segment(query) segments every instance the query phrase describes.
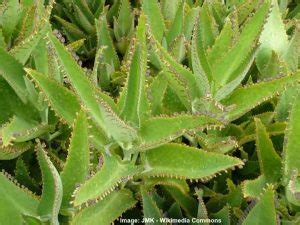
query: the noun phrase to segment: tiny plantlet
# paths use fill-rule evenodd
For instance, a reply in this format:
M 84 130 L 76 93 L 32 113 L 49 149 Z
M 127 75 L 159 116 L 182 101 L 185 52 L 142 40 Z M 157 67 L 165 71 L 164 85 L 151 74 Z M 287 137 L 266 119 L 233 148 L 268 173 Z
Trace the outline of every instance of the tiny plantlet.
M 300 44 L 300 2 L 293 0 L 75 0 L 22 0 L 0 0 L 0 225 L 47 225 L 174 224 L 277 225 L 300 225 L 300 72 L 299 68 Z

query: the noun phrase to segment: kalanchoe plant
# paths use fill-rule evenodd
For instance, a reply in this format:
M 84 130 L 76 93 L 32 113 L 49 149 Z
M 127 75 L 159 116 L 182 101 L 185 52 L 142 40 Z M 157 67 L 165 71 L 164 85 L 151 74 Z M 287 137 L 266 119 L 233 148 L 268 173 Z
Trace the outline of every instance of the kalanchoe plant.
M 192 224 L 298 224 L 300 220 L 300 155 L 298 150 L 300 129 L 299 61 L 299 3 L 292 1 L 238 1 L 142 0 L 89 1 L 85 0 L 63 1 L 26 1 L 4 0 L 0 3 L 0 92 L 2 96 L 0 107 L 0 197 L 0 224 L 116 224 L 130 224 L 130 219 L 138 219 L 146 224 L 174 224 L 179 220 Z M 16 21 L 9 20 L 9 16 L 16 16 Z

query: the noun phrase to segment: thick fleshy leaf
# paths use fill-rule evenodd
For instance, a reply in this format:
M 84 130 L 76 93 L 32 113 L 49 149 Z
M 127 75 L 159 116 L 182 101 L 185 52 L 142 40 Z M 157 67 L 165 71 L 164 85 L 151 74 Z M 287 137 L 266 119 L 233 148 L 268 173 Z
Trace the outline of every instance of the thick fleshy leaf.
M 71 222 L 72 225 L 78 225 L 85 224 L 94 225 L 98 225 L 100 220 L 102 225 L 109 225 L 120 216 L 124 212 L 128 209 L 133 207 L 136 203 L 136 201 L 133 197 L 131 192 L 127 189 L 123 189 L 119 191 L 115 191 L 101 201 L 82 210 L 75 216 Z
M 143 209 L 144 218 L 149 218 L 149 223 L 148 221 L 146 222 L 145 220 L 145 224 L 148 225 L 153 224 L 153 220 L 157 225 L 164 224 L 166 224 L 161 222 L 160 223 L 160 218 L 162 218 L 163 217 L 161 212 L 153 198 L 151 194 L 147 193 L 147 190 L 142 187 L 141 188 L 141 193 L 142 197 Z
M 268 81 L 264 81 L 251 85 L 239 88 L 233 91 L 231 95 L 220 102 L 226 105 L 235 105 L 235 108 L 227 114 L 227 118 L 230 120 L 236 119 L 249 111 L 263 102 L 273 97 L 278 93 L 284 91 L 286 87 L 294 85 L 300 80 L 300 72 L 296 72 L 295 74 L 286 76 Z M 247 99 L 247 101 L 244 100 Z
M 159 177 L 147 177 L 145 180 L 145 186 L 149 186 L 151 188 L 157 185 L 169 186 L 174 187 L 178 189 L 182 192 L 185 193 L 189 193 L 189 187 L 186 181 L 185 180 L 181 180 L 173 178 Z
M 255 179 L 251 180 L 247 180 L 243 182 L 242 186 L 243 192 L 244 197 L 246 198 L 250 197 L 251 198 L 258 198 L 261 193 L 262 193 L 264 188 L 266 187 L 267 183 L 267 181 L 264 175 L 261 175 Z
M 159 5 L 157 0 L 143 0 L 142 3 L 142 8 L 147 18 L 147 21 L 150 25 L 151 30 L 156 39 L 157 39 L 160 43 L 162 39 L 165 31 L 165 25 L 163 17 L 161 13 Z
M 182 34 L 183 26 L 184 20 L 183 22 L 184 10 L 183 3 L 179 3 L 181 4 L 178 6 L 176 14 L 171 26 L 170 27 L 166 35 L 166 40 L 169 46 L 175 39 L 176 38 L 181 34 Z
M 38 143 L 36 149 L 37 157 L 40 167 L 42 174 L 43 186 L 43 190 L 40 203 L 39 202 L 38 211 L 39 215 L 43 218 L 50 221 L 51 224 L 55 225 L 59 225 L 58 216 L 61 204 L 63 192 L 62 186 L 61 179 L 56 169 L 50 160 L 45 151 L 40 143 Z
M 88 126 L 86 117 L 84 112 L 82 110 L 78 115 L 75 122 L 69 148 L 68 151 L 68 155 L 63 169 L 60 175 L 62 180 L 63 190 L 62 208 L 68 208 L 71 197 L 75 189 L 77 184 L 81 183 L 87 178 L 89 170 L 89 161 L 90 155 L 88 143 Z
M 246 218 L 242 223 L 242 225 L 246 225 L 265 224 L 275 225 L 277 224 L 277 220 L 275 206 L 274 192 L 272 188 L 268 187 L 264 193 L 262 195 L 259 201 L 249 213 Z
M 39 116 L 37 112 L 30 103 L 24 104 L 21 99 L 17 96 L 15 92 L 11 87 L 5 80 L 4 78 L 0 77 L 0 93 L 1 97 L 0 112 L 0 124 L 2 125 L 15 115 L 16 116 L 25 118 L 31 120 L 38 120 Z
M 96 20 L 97 40 L 97 47 L 98 49 L 103 48 L 102 58 L 100 59 L 94 59 L 97 60 L 101 60 L 99 67 L 99 74 L 100 86 L 105 89 L 109 88 L 110 77 L 112 72 L 119 69 L 120 65 L 120 64 L 115 48 L 113 44 L 113 40 L 111 38 L 106 19 L 105 15 L 103 15 L 98 19 L 100 20 Z
M 97 88 L 94 86 L 92 84 L 85 75 L 83 71 L 79 66 L 73 59 L 71 55 L 59 41 L 54 37 L 50 35 L 50 39 L 56 51 L 59 58 L 62 63 L 67 74 L 70 80 L 81 100 L 87 108 L 97 123 L 100 127 L 107 131 L 108 135 L 113 137 L 115 140 L 121 144 L 129 143 L 133 140 L 137 138 L 136 130 L 130 126 L 120 119 L 116 113 L 111 108 L 107 102 L 101 96 L 97 95 Z
M 300 95 L 298 94 L 295 99 L 289 116 L 289 120 L 285 136 L 286 139 L 284 147 L 284 180 L 287 184 L 286 189 L 288 200 L 294 204 L 300 206 L 300 198 L 296 196 L 300 191 L 300 187 L 299 183 L 300 183 L 298 175 L 300 170 L 300 159 L 298 151 L 299 141 L 298 137 L 300 132 L 299 118 L 300 108 Z
M 69 90 L 61 85 L 55 80 L 35 71 L 30 69 L 26 69 L 26 72 L 32 77 L 34 81 L 43 93 L 44 93 L 46 98 L 49 102 L 51 106 L 54 110 L 67 124 L 72 125 L 76 117 L 76 113 L 80 111 L 81 105 L 79 100 L 74 93 Z M 91 138 L 96 146 L 102 146 L 107 144 L 109 139 L 108 138 L 101 128 L 100 129 L 92 119 L 89 123 L 92 127 L 89 129 L 89 133 L 94 136 Z M 68 107 L 64 107 L 66 102 L 68 102 Z
M 272 10 L 262 33 L 260 39 L 260 48 L 258 53 L 256 57 L 256 63 L 260 71 L 264 77 L 269 77 L 270 71 L 262 69 L 265 67 L 269 60 L 272 60 L 272 56 L 274 51 L 278 56 L 282 56 L 288 47 L 288 37 L 285 28 L 277 1 L 272 1 L 273 5 L 272 6 Z
M 211 65 L 215 65 L 215 63 L 219 62 L 223 59 L 222 58 L 226 56 L 226 54 L 230 48 L 234 43 L 233 39 L 234 39 L 235 36 L 232 22 L 231 21 L 228 17 L 225 21 L 225 22 L 224 26 L 219 35 L 216 39 L 214 44 L 211 49 L 207 52 L 207 59 L 210 64 Z
M 0 202 L 1 202 L 0 219 L 1 222 L 5 222 L 7 224 L 22 224 L 22 214 L 27 214 L 37 216 L 37 210 L 39 202 L 38 197 L 34 195 L 28 190 L 17 185 L 15 179 L 14 181 L 11 175 L 4 172 L 0 172 Z
M 192 98 L 199 97 L 201 97 L 201 91 L 200 89 L 201 81 L 199 77 L 194 75 L 189 69 L 176 61 L 173 56 L 171 56 L 168 52 L 158 41 L 150 32 L 149 36 L 150 36 L 151 43 L 156 50 L 155 50 L 159 57 L 160 57 L 160 61 L 163 62 L 163 65 L 166 69 L 168 71 L 175 75 L 175 80 L 177 76 L 180 80 L 182 80 L 187 83 L 188 87 L 189 94 L 190 94 Z
M 6 0 L 5 10 L 1 13 L 0 17 L 1 25 L 5 39 L 7 43 L 11 41 L 14 30 L 16 27 L 19 21 L 20 17 L 19 10 L 20 12 L 20 4 L 18 0 L 8 0 L 7 2 Z
M 266 128 L 263 124 L 260 119 L 256 118 L 255 117 L 256 131 L 256 139 L 257 153 L 260 166 L 261 172 L 269 183 L 275 183 L 280 178 L 281 174 L 281 159 L 275 150 L 273 146 L 273 144 L 266 130 Z
M 38 192 L 40 190 L 36 181 L 32 176 L 31 178 L 32 174 L 29 170 L 29 164 L 22 159 L 26 157 L 18 157 L 16 164 L 15 172 L 15 176 L 17 180 L 18 180 L 20 184 L 24 185 L 34 192 Z
M 300 95 L 298 94 L 295 98 L 289 117 L 289 120 L 286 132 L 286 142 L 284 148 L 284 173 L 286 176 L 290 176 L 292 171 L 293 170 L 297 170 L 299 173 L 300 169 L 300 157 L 298 153 L 299 140 L 298 136 L 300 132 L 299 114 L 300 112 Z
M 10 122 L 5 124 L 2 128 L 0 133 L 1 139 L 2 137 L 3 146 L 7 146 L 13 142 L 22 142 L 30 140 L 40 136 L 51 130 L 51 126 L 47 124 L 40 124 L 36 121 L 29 121 L 23 118 L 16 116 L 12 118 Z
M 30 143 L 23 142 L 21 143 L 17 143 L 12 146 L 2 147 L 0 147 L 0 160 L 10 160 L 16 158 L 24 152 L 30 149 L 31 145 Z
M 180 115 L 170 116 L 153 117 L 144 122 L 139 131 L 139 136 L 141 137 L 141 141 L 136 144 L 135 150 L 144 150 L 148 149 L 152 147 L 158 146 L 168 142 L 180 136 L 188 131 L 195 131 L 202 130 L 206 128 L 214 129 L 222 126 L 223 122 L 217 119 L 207 115 L 201 115 L 184 114 Z
M 12 56 L 7 53 L 4 49 L 0 48 L 0 62 L 1 60 L 0 67 L 0 73 L 4 78 L 10 85 L 14 90 L 20 99 L 25 103 L 27 102 L 27 95 L 25 83 L 23 77 L 25 74 L 21 63 L 20 63 Z
M 161 73 L 159 73 L 153 80 L 149 88 L 149 101 L 151 106 L 152 114 L 155 115 L 159 115 L 162 111 L 163 110 L 162 106 L 165 93 L 167 89 L 168 83 L 168 82 L 165 76 Z
M 11 49 L 9 53 L 23 65 L 26 63 L 34 49 L 35 49 L 39 42 L 45 35 L 46 33 L 49 29 L 49 25 L 47 24 L 40 24 L 44 26 L 42 27 L 40 31 L 37 31 L 30 36 L 28 37 L 18 45 L 14 46 L 15 47 Z
M 202 6 L 200 10 L 199 21 L 199 25 L 198 30 L 199 28 L 198 40 L 197 38 L 198 44 L 198 48 L 202 48 L 204 52 L 205 51 L 214 44 L 215 38 L 217 36 L 218 32 L 217 25 L 209 9 L 209 5 L 206 1 Z M 198 49 L 199 53 L 202 50 Z
M 242 166 L 244 163 L 240 159 L 220 154 L 208 152 L 195 148 L 177 144 L 166 144 L 159 147 L 151 149 L 145 152 L 143 162 L 145 169 L 142 173 L 142 175 L 147 176 L 170 177 L 178 178 L 183 179 L 197 179 L 206 180 L 216 176 L 216 174 L 227 170 L 236 166 Z
M 258 39 L 264 23 L 269 11 L 270 5 L 270 1 L 265 1 L 260 7 L 254 15 L 245 25 L 234 47 L 230 49 L 226 56 L 222 61 L 222 63 L 216 64 L 213 68 L 213 74 L 215 81 L 221 85 L 221 86 L 236 78 L 235 72 L 243 61 L 246 56 L 252 51 L 255 46 L 256 42 Z
M 197 203 L 196 201 L 189 193 L 183 192 L 175 187 L 169 186 L 164 186 L 164 188 L 180 206 L 186 213 L 189 217 L 196 217 L 197 215 Z
M 117 39 L 121 39 L 122 37 L 126 37 L 130 32 L 133 27 L 134 18 L 132 12 L 131 13 L 131 8 L 129 0 L 123 0 L 120 2 L 120 6 L 118 16 L 116 20 L 114 20 L 114 32 Z
M 140 168 L 136 166 L 131 162 L 123 162 L 116 156 L 110 156 L 103 153 L 104 163 L 100 169 L 97 173 L 84 183 L 77 189 L 75 191 L 74 196 L 75 194 L 74 205 L 76 206 L 80 205 L 85 202 L 92 201 L 98 199 L 102 199 L 106 196 L 110 194 L 120 183 L 124 182 L 126 183 L 128 179 L 131 179 L 134 175 L 140 171 Z
M 186 40 L 190 40 L 192 36 L 192 34 L 195 22 L 197 20 L 200 9 L 199 7 L 196 7 L 189 10 L 189 11 L 185 13 L 184 18 L 184 25 L 183 32 L 185 36 Z
M 209 64 L 205 65 L 202 64 L 206 62 L 206 56 L 200 55 L 204 53 L 203 52 L 198 50 L 197 47 L 197 40 L 195 34 L 192 39 L 191 50 L 191 61 L 194 74 L 197 76 L 201 83 L 201 85 L 199 85 L 199 88 L 201 92 L 202 96 L 206 96 L 210 94 L 211 91 L 210 86 L 209 80 L 210 76 L 210 70 L 208 65 Z M 200 56 L 201 57 L 201 61 L 200 58 Z
M 120 110 L 120 116 L 125 120 L 130 122 L 136 126 L 139 127 L 147 115 L 149 106 L 145 91 L 145 81 L 147 61 L 147 55 L 146 38 L 145 34 L 146 30 L 145 20 L 145 16 L 142 14 L 139 19 L 139 22 L 136 33 L 136 37 L 137 39 L 135 43 L 134 50 L 129 70 L 127 77 L 127 81 L 118 103 Z

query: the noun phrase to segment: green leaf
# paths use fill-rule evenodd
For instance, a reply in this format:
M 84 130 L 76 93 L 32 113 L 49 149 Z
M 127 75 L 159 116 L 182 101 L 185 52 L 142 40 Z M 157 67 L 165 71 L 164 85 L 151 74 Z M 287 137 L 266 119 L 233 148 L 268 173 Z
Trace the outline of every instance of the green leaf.
M 165 93 L 167 89 L 168 83 L 166 78 L 163 73 L 159 73 L 153 80 L 150 85 L 149 90 L 149 100 L 153 115 L 157 115 L 161 113 L 162 111 L 162 106 Z
M 85 14 L 84 13 L 84 8 L 76 5 L 74 5 L 74 15 L 76 19 L 76 20 L 80 26 L 80 27 L 84 29 L 86 33 L 91 34 L 95 33 L 95 29 L 92 23 L 94 21 L 89 21 Z
M 177 9 L 177 11 L 174 19 L 171 26 L 166 35 L 166 40 L 168 45 L 170 46 L 170 45 L 175 39 L 176 38 L 181 34 L 182 34 L 183 29 L 183 25 L 184 21 L 183 22 L 184 10 L 183 3 L 180 3 Z
M 2 29 L 0 27 L 0 48 L 1 48 L 5 49 L 6 47 L 5 38 L 4 38 Z
M 165 91 L 164 96 L 162 96 L 164 99 L 163 103 L 165 107 L 168 107 L 172 105 L 171 102 L 175 102 L 175 107 L 179 107 L 180 108 L 176 102 L 176 99 L 178 99 L 180 105 L 184 106 L 184 110 L 171 110 L 171 113 L 175 112 L 179 112 L 186 111 L 186 109 L 190 110 L 191 108 L 191 96 L 189 92 L 187 82 L 181 78 L 179 74 L 162 71 L 159 75 L 165 78 L 161 78 L 166 80 L 168 84 L 167 88 Z M 169 100 L 166 104 L 164 104 L 171 92 L 170 102 Z M 175 94 L 175 97 L 171 96 Z M 158 91 L 160 90 L 155 90 Z
M 255 47 L 255 44 L 259 36 L 264 23 L 269 11 L 270 5 L 269 1 L 265 1 L 250 20 L 246 23 L 238 39 L 238 40 L 234 46 L 227 54 L 220 64 L 216 64 L 213 68 L 213 74 L 215 81 L 219 83 L 221 86 L 236 78 L 235 72 L 242 63 L 246 56 L 248 56 Z
M 272 123 L 268 125 L 266 125 L 266 130 L 269 136 L 275 136 L 284 134 L 284 133 L 286 129 L 286 122 L 278 122 L 276 123 Z M 256 139 L 255 129 L 250 131 L 248 133 L 248 131 L 244 133 L 242 137 L 241 137 L 239 141 L 239 145 L 242 145 L 251 141 L 255 141 Z
M 282 18 L 277 1 L 272 1 L 272 10 L 269 17 L 267 22 L 264 27 L 264 29 L 260 37 L 260 48 L 256 57 L 256 63 L 259 69 L 264 77 L 269 76 L 267 71 L 263 72 L 262 70 L 267 62 L 272 59 L 273 51 L 279 56 L 282 56 L 286 50 L 288 46 L 288 37 L 285 30 L 285 26 L 282 20 Z
M 181 62 L 185 59 L 186 53 L 186 40 L 183 34 L 180 35 L 176 37 L 172 43 L 170 43 L 170 45 L 169 50 L 176 60 L 177 62 Z
M 43 225 L 43 223 L 40 219 L 39 217 L 30 215 L 23 214 L 22 217 L 22 221 L 23 223 L 21 224 L 28 225 Z
M 59 175 L 56 169 L 50 160 L 45 151 L 40 143 L 38 143 L 36 148 L 37 156 L 42 174 L 43 184 L 43 190 L 41 200 L 38 209 L 39 215 L 44 218 L 51 221 L 49 222 L 53 225 L 59 225 L 58 216 L 61 204 L 63 192 L 61 180 Z
M 291 39 L 283 57 L 288 66 L 289 69 L 293 71 L 296 71 L 298 68 L 299 63 L 300 47 L 300 27 L 298 26 L 296 26 L 294 33 Z M 300 8 L 299 5 L 298 8 Z
M 181 190 L 171 186 L 164 186 L 164 188 L 173 198 L 180 206 L 186 213 L 189 217 L 196 217 L 197 215 L 197 204 L 196 200 L 192 197 L 191 197 L 189 193 L 182 192 Z
M 76 113 L 80 111 L 81 107 L 79 100 L 74 93 L 69 90 L 52 78 L 44 76 L 36 71 L 27 68 L 26 71 L 33 79 L 34 81 L 45 95 L 50 104 L 58 115 L 70 125 L 72 125 L 76 117 Z M 89 123 L 92 127 L 89 130 L 89 134 L 93 135 L 92 139 L 96 146 L 102 146 L 108 144 L 108 138 L 104 132 L 96 125 L 94 121 L 90 121 Z M 68 103 L 68 107 L 65 107 L 66 102 Z
M 217 29 L 217 25 L 215 21 L 213 16 L 211 15 L 207 2 L 205 2 L 202 6 L 200 10 L 199 21 L 199 31 L 198 42 L 199 40 L 200 44 L 199 48 L 203 48 L 204 51 L 208 50 L 206 49 L 212 46 L 215 40 L 215 36 L 216 36 L 218 31 Z
M 18 157 L 16 164 L 15 172 L 15 176 L 18 181 L 22 184 L 29 188 L 31 190 L 38 193 L 39 189 L 37 182 L 30 176 L 32 175 L 29 170 L 28 165 L 26 165 L 26 162 L 22 159 L 25 157 Z
M 7 3 L 6 10 L 0 16 L 0 25 L 2 28 L 3 33 L 5 37 L 5 39 L 7 43 L 11 42 L 12 37 L 14 30 L 16 27 L 19 21 L 20 15 L 20 5 L 18 0 L 9 0 L 5 2 Z
M 63 65 L 70 80 L 81 100 L 87 108 L 99 126 L 105 130 L 109 136 L 111 136 L 118 142 L 122 145 L 129 143 L 137 137 L 136 130 L 128 125 L 118 117 L 118 115 L 111 108 L 107 102 L 97 94 L 97 90 L 95 86 L 93 86 L 77 63 L 73 60 L 71 55 L 57 39 L 50 34 L 50 39 L 53 44 L 59 58 Z
M 237 1 L 234 3 L 232 4 L 236 4 L 238 6 L 236 11 L 237 11 L 238 20 L 238 24 L 241 25 L 247 20 L 253 11 L 257 10 L 257 9 L 259 6 L 260 1 L 256 0 L 248 0 L 244 1 Z
M 192 64 L 191 64 L 196 76 L 200 76 L 200 74 L 203 78 L 201 79 L 204 80 L 204 85 L 207 89 L 207 82 L 206 80 L 212 81 L 212 70 L 211 66 L 208 61 L 207 56 L 207 52 L 204 46 L 205 27 L 204 25 L 201 29 L 201 23 L 197 20 L 199 20 L 199 17 L 197 17 L 194 27 L 192 38 L 191 55 Z M 201 82 L 198 86 L 199 90 L 200 89 L 202 84 Z M 203 8 L 202 11 L 204 10 Z
M 30 149 L 31 145 L 30 143 L 16 143 L 12 146 L 2 147 L 0 147 L 0 160 L 10 160 L 16 158 L 20 155 L 26 151 Z
M 192 35 L 193 30 L 195 22 L 198 17 L 200 9 L 201 8 L 198 7 L 190 9 L 188 13 L 185 13 L 184 18 L 184 25 L 183 32 L 185 36 L 186 40 L 190 40 Z
M 154 36 L 158 41 L 160 43 L 161 43 L 165 30 L 166 30 L 164 20 L 157 0 L 143 0 L 142 3 L 142 8 L 147 18 L 147 22 L 149 23 L 151 30 Z
M 156 222 L 154 223 L 158 225 L 161 224 L 166 224 L 159 221 L 161 217 L 163 217 L 161 212 L 153 198 L 151 194 L 147 193 L 147 189 L 146 191 L 142 186 L 140 191 L 142 196 L 143 212 L 144 218 L 153 218 Z M 154 224 L 152 222 L 145 222 L 146 225 Z
M 289 115 L 289 119 L 287 127 L 285 134 L 285 138 L 286 138 L 284 146 L 284 182 L 287 184 L 286 189 L 288 200 L 294 204 L 300 206 L 300 199 L 295 196 L 294 194 L 299 191 L 299 178 L 297 177 L 300 170 L 300 158 L 298 152 L 299 140 L 298 136 L 300 131 L 299 121 L 300 105 L 300 97 L 299 92 L 294 101 L 291 111 Z M 286 183 L 288 179 L 288 184 Z
M 106 196 L 110 194 L 120 183 L 125 182 L 126 184 L 126 180 L 131 178 L 134 175 L 140 171 L 139 167 L 134 166 L 134 164 L 130 162 L 123 162 L 116 156 L 109 156 L 103 152 L 104 163 L 100 169 L 95 175 L 80 186 L 74 193 L 75 197 L 74 202 L 74 206 L 77 206 L 89 201 L 98 199 L 102 199 Z
M 246 225 L 265 224 L 275 225 L 277 224 L 277 220 L 275 208 L 274 192 L 271 187 L 268 187 L 261 197 L 260 200 L 249 213 L 246 218 L 242 223 L 242 225 Z
M 250 197 L 253 198 L 258 198 L 261 193 L 262 193 L 264 188 L 266 187 L 267 183 L 267 181 L 264 175 L 261 175 L 255 179 L 251 180 L 247 180 L 243 182 L 242 186 L 243 192 L 244 197 L 246 198 Z
M 145 180 L 145 186 L 150 186 L 148 187 L 152 188 L 157 185 L 169 186 L 174 187 L 178 189 L 182 192 L 185 193 L 189 193 L 189 187 L 186 181 L 185 180 L 181 180 L 173 178 L 159 177 L 147 177 Z
M 211 214 L 210 218 L 217 219 L 221 220 L 222 224 L 226 225 L 230 225 L 231 224 L 230 221 L 231 217 L 230 210 L 230 206 L 226 205 L 228 206 L 222 207 L 224 208 L 215 213 Z
M 76 40 L 81 39 L 86 37 L 85 33 L 80 30 L 74 23 L 71 23 L 61 18 L 56 15 L 54 15 L 54 19 L 63 26 L 64 30 L 66 30 L 67 34 L 73 39 L 71 40 Z
M 234 32 L 233 25 L 230 19 L 226 18 L 224 26 L 219 35 L 216 39 L 214 44 L 211 49 L 207 52 L 207 59 L 210 64 L 210 65 L 214 65 L 218 62 L 219 64 L 221 61 L 226 55 L 234 43 Z
M 30 120 L 36 120 L 40 119 L 38 114 L 31 104 L 24 104 L 21 100 L 16 94 L 15 92 L 7 82 L 0 76 L 0 96 L 2 96 L 1 100 L 0 109 L 0 123 L 1 125 L 6 122 L 15 115 L 15 116 L 22 117 L 26 118 Z
M 47 49 L 46 41 L 43 38 L 42 41 L 41 39 L 34 50 L 33 49 L 32 55 L 34 59 L 34 63 L 37 71 L 46 75 L 47 77 L 49 74 L 49 67 L 51 63 L 50 54 L 49 56 L 50 49 Z M 26 71 L 25 67 L 24 70 Z M 50 75 L 53 76 L 53 74 Z
M 46 33 L 49 29 L 49 25 L 47 24 L 40 24 L 43 26 L 40 31 L 36 31 L 24 40 L 19 44 L 13 47 L 9 52 L 9 53 L 23 65 L 26 63 L 29 58 L 31 54 L 38 44 L 43 37 L 45 37 Z
M 165 22 L 173 21 L 175 17 L 177 11 L 181 0 L 167 1 L 169 0 L 162 0 L 160 3 L 161 10 L 164 18 L 167 21 Z
M 72 92 L 63 86 L 55 80 L 44 75 L 36 71 L 29 68 L 26 68 L 25 70 L 29 76 L 30 76 L 40 89 L 46 96 L 51 105 L 59 116 L 63 118 L 67 123 L 71 125 L 74 121 L 76 114 L 80 109 L 80 102 Z M 68 107 L 64 107 L 66 102 L 68 103 Z
M 32 5 L 26 8 L 24 6 L 23 12 L 20 19 L 20 23 L 18 25 L 18 29 L 19 29 L 18 33 L 18 37 L 16 38 L 15 43 L 17 43 L 22 40 L 26 39 L 32 33 L 34 29 L 34 26 L 37 25 L 37 21 L 38 22 L 35 17 L 38 12 L 37 11 L 37 6 Z
M 88 2 L 87 2 L 83 0 L 74 0 L 75 5 L 79 7 L 82 12 L 83 15 L 84 13 L 84 17 L 91 23 L 95 22 L 94 21 L 94 16 L 90 8 L 89 7 Z
M 156 50 L 155 50 L 158 55 L 159 55 L 160 59 L 163 63 L 164 67 L 173 74 L 175 75 L 175 76 L 174 80 L 177 77 L 187 83 L 188 87 L 189 93 L 192 98 L 201 97 L 201 92 L 200 88 L 202 84 L 201 85 L 201 81 L 199 77 L 194 75 L 188 68 L 177 62 L 159 42 L 153 37 L 151 33 L 150 32 L 150 37 L 151 43 Z
M 231 168 L 235 166 L 242 166 L 243 162 L 236 158 L 220 154 L 208 152 L 195 148 L 177 144 L 166 144 L 159 147 L 151 149 L 145 152 L 143 162 L 145 169 L 142 173 L 142 175 L 147 176 L 171 177 L 183 179 L 197 179 L 206 180 L 216 176 L 217 173 L 224 171 Z
M 207 210 L 205 204 L 203 200 L 203 190 L 199 189 L 201 190 L 196 190 L 196 193 L 195 193 L 197 197 L 198 201 L 198 207 L 197 214 L 197 218 L 206 220 L 208 219 Z M 208 223 L 203 223 L 206 225 L 208 225 Z
M 263 124 L 260 119 L 256 118 L 255 117 L 256 131 L 256 142 L 258 159 L 260 166 L 261 172 L 265 177 L 267 182 L 272 183 L 273 183 L 277 182 L 281 175 L 281 159 L 275 150 L 273 146 L 273 144 L 266 130 L 266 128 Z
M 291 110 L 289 117 L 289 119 L 286 132 L 286 142 L 284 146 L 284 172 L 285 176 L 290 176 L 292 171 L 292 170 L 296 169 L 296 170 L 300 171 L 300 158 L 298 153 L 299 140 L 298 136 L 300 131 L 299 117 L 298 116 L 300 112 L 300 102 L 299 93 L 296 97 Z
M 90 225 L 98 225 L 100 220 L 102 225 L 109 225 L 120 216 L 123 212 L 132 207 L 136 204 L 136 200 L 133 197 L 130 191 L 126 189 L 121 189 L 123 190 L 113 192 L 101 201 L 82 210 L 74 217 L 71 223 L 73 225 L 89 224 Z
M 71 197 L 76 187 L 76 184 L 82 183 L 87 177 L 89 170 L 89 161 L 90 155 L 88 143 L 88 126 L 86 116 L 82 110 L 78 115 L 75 122 L 69 148 L 68 150 L 68 154 L 63 170 L 60 175 L 62 180 L 63 188 L 64 192 L 62 202 L 62 208 L 68 208 Z
M 120 5 L 119 12 L 118 16 L 116 20 L 114 20 L 114 28 L 115 36 L 119 39 L 128 35 L 133 27 L 134 18 L 132 12 L 131 13 L 131 8 L 129 0 L 121 0 Z
M 210 94 L 211 90 L 209 81 L 210 73 L 203 63 L 205 63 L 206 58 L 205 56 L 200 59 L 200 55 L 201 51 L 198 51 L 197 40 L 196 36 L 193 36 L 192 40 L 191 49 L 191 62 L 194 74 L 198 79 L 200 84 L 198 87 L 200 89 L 201 93 L 202 96 L 206 96 Z
M 39 202 L 39 199 L 31 193 L 31 192 L 24 188 L 19 187 L 10 175 L 5 172 L 0 172 L 0 202 L 1 202 L 0 209 L 0 218 L 1 222 L 5 222 L 7 224 L 22 224 L 22 214 L 26 214 L 33 215 L 37 216 L 37 210 Z
M 23 77 L 25 74 L 22 64 L 18 62 L 15 58 L 7 53 L 4 49 L 0 48 L 0 62 L 1 60 L 0 67 L 0 73 L 3 77 L 10 85 L 14 90 L 20 99 L 25 103 L 27 102 L 27 96 L 25 83 Z
M 120 109 L 120 115 L 125 121 L 129 121 L 137 127 L 139 127 L 147 115 L 149 109 L 147 97 L 145 91 L 145 81 L 147 61 L 147 52 L 145 30 L 145 16 L 142 14 L 139 19 L 139 22 L 136 33 L 137 39 L 134 50 L 130 66 L 129 73 L 127 77 L 127 81 L 125 85 L 125 88 L 121 94 L 120 101 L 119 99 L 118 105 Z
M 3 146 L 7 146 L 13 142 L 22 142 L 30 140 L 40 136 L 51 130 L 51 126 L 47 124 L 40 124 L 36 121 L 29 121 L 25 119 L 20 117 L 14 116 L 9 123 L 5 124 L 2 128 L 0 133 L 3 142 Z
M 104 46 L 108 46 L 107 47 L 104 51 L 103 56 L 104 54 L 105 63 L 110 64 L 112 64 L 115 70 L 118 70 L 120 65 L 120 63 L 112 40 L 110 35 L 110 31 L 109 31 L 105 15 L 101 15 L 101 17 L 95 22 L 96 26 L 97 34 L 97 48 L 100 48 Z
M 275 117 L 277 121 L 286 121 L 288 117 L 288 115 L 292 106 L 293 101 L 298 92 L 297 90 L 299 86 L 300 85 L 296 85 L 296 86 L 290 88 L 284 91 L 280 97 L 276 106 L 275 111 L 276 112 Z
M 193 131 L 202 130 L 206 128 L 217 128 L 222 126 L 222 122 L 217 119 L 212 117 L 208 115 L 201 115 L 181 114 L 183 115 L 178 115 L 167 117 L 169 116 L 153 117 L 145 121 L 139 131 L 139 136 L 141 137 L 141 141 L 137 145 L 135 150 L 144 150 L 167 143 L 183 134 L 188 131 Z
M 294 75 L 290 75 L 268 81 L 264 81 L 251 85 L 242 87 L 237 89 L 233 91 L 231 95 L 221 101 L 221 103 L 228 106 L 231 105 L 235 105 L 235 108 L 227 114 L 227 119 L 234 120 L 238 118 L 263 102 L 273 97 L 278 93 L 282 92 L 287 87 L 293 85 L 300 80 L 300 72 L 296 72 Z M 244 100 L 247 99 L 247 101 Z

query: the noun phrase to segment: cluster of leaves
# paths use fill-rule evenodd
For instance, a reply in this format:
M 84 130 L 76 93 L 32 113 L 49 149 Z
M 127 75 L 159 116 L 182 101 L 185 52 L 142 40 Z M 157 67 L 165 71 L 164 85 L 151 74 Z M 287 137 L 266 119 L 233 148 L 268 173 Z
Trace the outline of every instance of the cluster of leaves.
M 0 0 L 0 169 L 0 224 L 10 225 L 27 224 L 118 224 L 120 217 L 129 219 L 154 218 L 157 224 L 171 224 L 158 218 L 186 219 L 199 218 L 204 225 L 214 220 L 223 224 L 276 224 L 295 225 L 300 223 L 300 97 L 299 89 L 300 17 L 300 2 L 288 0 L 205 0 L 142 0 L 56 0 Z

